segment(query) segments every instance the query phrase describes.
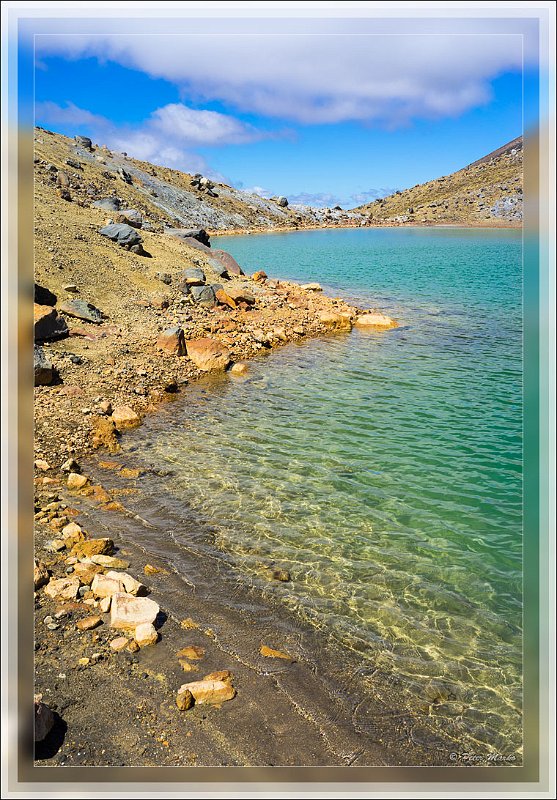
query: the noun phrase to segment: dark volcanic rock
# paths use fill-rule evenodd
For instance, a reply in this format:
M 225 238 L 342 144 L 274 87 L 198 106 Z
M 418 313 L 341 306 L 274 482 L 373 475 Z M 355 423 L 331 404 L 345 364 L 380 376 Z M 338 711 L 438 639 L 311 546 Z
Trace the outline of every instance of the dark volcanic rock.
M 224 264 L 220 260 L 213 258 L 209 258 L 208 261 L 213 271 L 216 273 L 217 277 L 226 279 L 229 278 L 228 271 Z
M 61 304 L 60 311 L 69 316 L 74 317 L 97 324 L 100 324 L 103 320 L 102 312 L 92 304 L 84 300 L 76 298 L 67 301 Z
M 58 339 L 68 334 L 68 328 L 64 319 L 58 316 L 56 309 L 49 306 L 34 304 L 34 337 L 35 341 L 42 340 Z
M 118 243 L 119 245 L 131 247 L 131 246 L 139 244 L 142 242 L 142 238 L 132 226 L 122 223 L 112 223 L 100 229 L 99 233 Z
M 40 305 L 49 306 L 55 306 L 57 301 L 57 296 L 52 292 L 46 288 L 39 285 L 40 284 L 34 283 L 34 302 Z
M 164 232 L 169 235 L 171 235 L 181 239 L 193 239 L 208 248 L 210 248 L 210 237 L 204 229 L 190 229 L 168 228 Z
M 132 184 L 132 178 L 130 174 L 125 170 L 123 168 L 119 168 L 117 171 L 118 176 L 126 183 L 128 184 Z
M 45 355 L 43 348 L 35 344 L 34 347 L 34 386 L 45 385 L 49 385 L 52 383 L 54 376 L 54 369 L 52 364 Z
M 127 209 L 119 211 L 120 213 L 132 227 L 141 228 L 143 223 L 143 218 L 140 212 L 134 209 Z
M 190 291 L 195 303 L 207 307 L 213 307 L 216 303 L 215 293 L 211 286 L 193 286 Z
M 201 269 L 195 268 L 190 268 L 182 271 L 181 276 L 182 280 L 186 285 L 191 286 L 202 286 L 205 282 L 205 275 Z
M 92 206 L 102 208 L 109 211 L 119 211 L 120 207 L 120 200 L 116 197 L 110 197 L 106 198 L 102 198 L 93 202 Z
M 83 147 L 90 150 L 92 149 L 92 141 L 90 138 L 83 136 L 77 135 L 74 137 L 76 142 Z
M 34 706 L 34 738 L 35 742 L 43 741 L 51 730 L 55 721 L 54 715 L 51 709 L 45 704 L 40 701 L 40 695 L 35 697 Z

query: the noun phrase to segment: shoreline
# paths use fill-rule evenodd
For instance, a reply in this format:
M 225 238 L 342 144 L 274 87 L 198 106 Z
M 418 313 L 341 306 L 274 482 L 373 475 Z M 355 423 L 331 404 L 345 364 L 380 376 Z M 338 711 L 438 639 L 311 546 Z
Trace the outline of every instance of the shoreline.
M 376 225 L 365 224 L 349 225 L 332 224 L 328 225 L 306 225 L 298 227 L 287 227 L 263 229 L 258 228 L 248 229 L 232 229 L 228 230 L 216 229 L 209 229 L 208 232 L 211 237 L 266 235 L 275 234 L 325 230 L 355 230 L 359 229 L 370 230 L 376 230 L 396 228 L 404 229 L 421 228 L 457 228 L 485 230 L 483 229 L 504 230 L 508 229 L 523 230 L 523 224 L 505 223 L 490 224 L 488 221 L 484 224 L 459 222 L 453 223 L 417 223 L 413 224 L 393 223 L 384 223 Z
M 352 718 L 351 706 L 340 702 L 316 676 L 312 659 L 299 655 L 295 641 L 271 635 L 252 643 L 251 656 L 226 651 L 226 659 L 210 631 L 219 616 L 221 631 L 232 641 L 242 628 L 246 612 L 210 608 L 209 597 L 199 604 L 195 587 L 186 618 L 193 614 L 207 620 L 204 632 L 181 629 L 173 600 L 193 584 L 164 569 L 147 577 L 141 569 L 147 559 L 129 536 L 125 541 L 120 532 L 131 519 L 125 505 L 131 486 L 106 488 L 107 481 L 93 472 L 93 461 L 117 462 L 122 458 L 114 432 L 106 432 L 110 417 L 100 411 L 100 402 L 129 403 L 142 419 L 170 401 L 187 402 L 187 383 L 204 375 L 187 359 L 155 350 L 154 331 L 162 318 L 182 313 L 172 301 L 167 309 L 141 304 L 124 326 L 125 316 L 97 326 L 82 324 L 80 335 L 54 341 L 44 347 L 60 369 L 60 384 L 35 388 L 35 557 L 51 582 L 75 575 L 76 557 L 60 536 L 67 524 L 77 523 L 87 542 L 106 536 L 113 541 L 116 557 L 125 559 L 127 573 L 146 585 L 166 616 L 156 645 L 121 654 L 111 649 L 110 642 L 118 636 L 90 587 L 91 577 L 79 578 L 83 591 L 68 599 L 46 596 L 44 584 L 35 590 L 35 690 L 58 716 L 50 735 L 36 748 L 36 764 L 179 764 L 190 742 L 180 732 L 184 725 L 204 743 L 194 762 L 205 766 L 271 764 L 279 758 L 284 765 L 342 765 L 364 759 L 365 764 L 438 762 L 439 755 L 418 757 L 395 750 L 387 757 L 380 741 L 360 747 Z M 234 362 L 245 361 L 282 345 L 349 329 L 361 309 L 288 281 L 267 280 L 262 286 L 246 277 L 233 279 L 228 285 L 249 286 L 256 298 L 254 306 L 235 311 L 187 308 L 191 336 L 208 334 L 230 345 Z M 176 692 L 181 684 L 223 669 L 231 669 L 239 697 L 221 709 L 193 708 L 186 716 L 175 707 Z M 192 675 L 183 673 L 173 651 L 194 643 L 208 652 L 215 643 L 216 651 L 199 665 L 194 661 L 187 666 Z M 166 720 L 162 747 L 143 735 L 147 711 L 151 716 L 164 706 Z M 117 369 L 94 369 L 93 364 L 117 363 L 123 352 L 141 378 L 141 391 L 127 380 L 129 369 L 124 367 L 124 392 Z M 222 736 L 233 738 L 238 719 L 251 714 L 250 734 L 242 748 L 223 746 Z M 298 743 L 298 750 L 288 741 L 278 748 L 276 734 L 261 741 L 260 730 L 275 726 L 277 715 Z M 69 458 L 75 460 L 71 469 L 87 478 L 86 486 L 75 491 L 68 488 L 62 465 Z M 107 693 L 127 698 L 114 719 L 98 700 Z M 133 708 L 140 709 L 142 748 L 128 747 L 124 733 L 138 728 Z M 257 651 L 262 644 L 278 650 L 292 650 L 295 658 L 263 657 Z M 239 595 L 238 582 L 217 588 L 219 604 Z M 81 631 L 76 624 L 94 614 L 102 617 L 92 630 Z M 254 325 L 277 333 L 264 346 Z M 332 702 L 338 729 L 325 736 Z M 196 259 L 197 252 L 171 241 L 171 248 Z M 278 615 L 267 607 L 270 631 L 279 623 Z M 90 435 L 100 428 L 105 431 L 93 448 Z M 149 250 L 167 242 L 154 235 Z M 136 473 L 124 463 L 117 476 Z M 107 747 L 107 732 L 120 745 Z M 89 742 L 85 757 L 81 751 L 81 740 Z M 259 620 L 255 616 L 250 624 L 252 631 Z M 342 732 L 343 745 L 334 744 Z M 145 325 L 151 345 L 145 344 Z M 95 567 L 86 557 L 83 566 Z M 149 563 L 161 563 L 151 554 Z M 311 640 L 316 632 L 303 632 Z M 143 524 L 132 515 L 133 525 Z M 309 695 L 303 687 L 314 686 Z M 98 689 L 90 692 L 91 680 Z M 79 382 L 71 375 L 77 369 Z
M 270 764 L 281 758 L 281 765 L 351 765 L 448 764 L 453 743 L 435 741 L 430 747 L 417 745 L 413 737 L 427 717 L 399 707 L 394 696 L 389 706 L 374 698 L 356 657 L 339 647 L 329 650 L 318 630 L 314 632 L 279 605 L 274 607 L 212 555 L 190 552 L 188 566 L 179 575 L 154 548 L 136 541 L 137 531 L 150 530 L 140 509 L 141 495 L 135 482 L 150 471 L 128 455 L 92 448 L 88 437 L 74 439 L 66 454 L 78 461 L 89 483 L 78 491 L 69 491 L 61 467 L 62 450 L 51 450 L 38 425 L 39 459 L 50 459 L 47 470 L 36 466 L 36 554 L 56 578 L 63 578 L 73 566 L 68 550 L 53 551 L 49 543 L 68 522 L 77 522 L 90 539 L 106 536 L 114 541 L 116 556 L 130 561 L 129 574 L 146 585 L 166 616 L 157 645 L 122 654 L 111 651 L 110 642 L 116 636 L 105 613 L 99 626 L 89 633 L 78 632 L 74 624 L 86 614 L 98 613 L 97 599 L 88 593 L 69 602 L 51 601 L 40 588 L 36 594 L 37 689 L 68 725 L 64 747 L 49 755 L 39 746 L 39 763 L 90 764 L 121 763 L 123 756 L 132 764 L 177 765 L 193 737 L 198 751 L 193 763 L 206 766 Z M 215 338 L 234 340 L 234 361 L 244 361 L 288 343 L 305 341 L 352 326 L 342 322 L 342 313 L 357 316 L 361 309 L 289 281 L 267 280 L 262 287 L 247 277 L 234 281 L 257 290 L 256 307 L 235 312 L 220 311 L 216 329 L 214 312 L 191 309 L 193 333 L 203 332 L 209 323 Z M 148 392 L 136 395 L 128 385 L 124 396 L 112 373 L 106 386 L 133 405 L 143 417 L 156 412 L 164 402 L 187 402 L 187 384 L 204 376 L 183 358 L 158 353 L 145 345 L 144 334 L 138 335 L 137 320 L 144 324 L 152 310 L 156 319 L 173 313 L 140 306 L 127 338 L 115 333 L 89 341 L 80 336 L 52 344 L 53 351 L 86 344 L 85 357 L 98 350 L 103 359 L 116 358 L 123 350 L 131 360 L 134 336 L 148 370 L 140 367 Z M 220 709 L 193 708 L 186 716 L 175 707 L 175 690 L 182 684 L 222 669 L 231 669 L 238 696 Z M 252 338 L 245 340 L 247 330 L 264 320 L 265 330 L 280 321 L 286 331 L 266 348 Z M 182 673 L 174 653 L 186 644 L 206 650 L 202 663 L 190 662 L 192 675 Z M 100 683 L 99 692 L 119 695 L 117 720 L 98 707 L 98 693 L 87 691 L 91 681 Z M 58 401 L 94 404 L 99 385 L 96 381 L 83 394 L 59 394 Z M 63 444 L 53 426 L 51 386 L 38 390 L 39 407 L 46 400 L 48 426 L 59 445 Z M 257 652 L 261 644 L 287 653 L 292 659 L 266 658 Z M 131 729 L 142 744 L 128 747 L 124 733 Z M 182 628 L 179 621 L 192 617 L 201 628 Z M 403 746 L 399 743 L 401 718 L 409 737 Z M 238 719 L 244 720 L 247 732 L 238 743 Z M 319 320 L 322 312 L 334 316 L 334 326 Z M 103 418 L 85 408 L 87 423 Z M 79 755 L 83 737 L 90 743 L 85 757 Z M 44 618 L 53 617 L 55 629 L 44 628 Z M 121 465 L 107 470 L 103 480 L 101 463 Z M 145 576 L 145 562 L 160 570 Z M 107 749 L 108 730 L 118 745 Z M 206 589 L 217 580 L 216 598 Z M 169 380 L 178 391 L 164 392 Z M 261 737 L 260 730 L 275 731 L 270 737 Z M 294 333 L 303 324 L 304 334 Z M 272 311 L 265 304 L 278 303 Z

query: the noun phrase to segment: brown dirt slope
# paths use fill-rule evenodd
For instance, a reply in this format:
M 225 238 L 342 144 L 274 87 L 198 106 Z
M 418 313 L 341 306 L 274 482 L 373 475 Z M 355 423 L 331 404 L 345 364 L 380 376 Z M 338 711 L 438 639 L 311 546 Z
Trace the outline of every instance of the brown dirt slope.
M 523 147 L 522 136 L 453 174 L 427 182 L 359 207 L 354 210 L 367 214 L 370 224 L 458 224 L 488 226 L 518 226 L 522 224 L 523 158 Z

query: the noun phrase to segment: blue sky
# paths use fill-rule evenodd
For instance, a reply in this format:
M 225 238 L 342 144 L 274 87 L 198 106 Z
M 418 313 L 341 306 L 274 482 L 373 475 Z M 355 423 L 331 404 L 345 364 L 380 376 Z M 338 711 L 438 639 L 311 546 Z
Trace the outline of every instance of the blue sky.
M 362 36 L 343 33 L 250 36 L 232 33 L 215 37 L 159 34 L 131 36 L 125 34 L 35 37 L 35 123 L 70 136 L 80 133 L 142 159 L 192 172 L 199 171 L 236 186 L 267 195 L 284 194 L 293 202 L 351 207 L 371 199 L 457 170 L 522 133 L 522 41 L 520 35 L 502 35 L 490 28 L 476 34 L 431 33 L 431 26 L 426 33 Z M 535 89 L 535 73 L 526 57 L 525 85 L 528 95 Z

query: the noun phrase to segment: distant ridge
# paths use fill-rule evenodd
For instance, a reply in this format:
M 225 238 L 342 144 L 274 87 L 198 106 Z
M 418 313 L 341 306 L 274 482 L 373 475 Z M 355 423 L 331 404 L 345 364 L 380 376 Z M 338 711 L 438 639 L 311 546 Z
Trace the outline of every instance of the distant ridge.
M 485 163 L 500 156 L 510 153 L 511 150 L 516 149 L 522 150 L 523 144 L 523 137 L 519 136 L 507 144 L 497 149 L 485 156 L 475 161 L 468 165 L 470 167 Z
M 523 137 L 517 138 L 454 173 L 390 195 L 353 210 L 369 215 L 368 224 L 376 225 L 389 224 L 407 225 L 463 224 L 467 225 L 496 226 L 501 225 L 518 226 L 522 224 L 523 204 L 523 175 Z

